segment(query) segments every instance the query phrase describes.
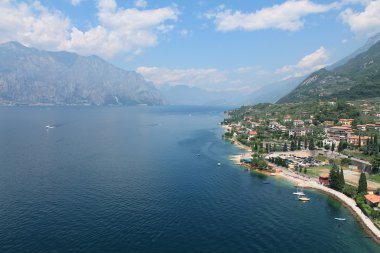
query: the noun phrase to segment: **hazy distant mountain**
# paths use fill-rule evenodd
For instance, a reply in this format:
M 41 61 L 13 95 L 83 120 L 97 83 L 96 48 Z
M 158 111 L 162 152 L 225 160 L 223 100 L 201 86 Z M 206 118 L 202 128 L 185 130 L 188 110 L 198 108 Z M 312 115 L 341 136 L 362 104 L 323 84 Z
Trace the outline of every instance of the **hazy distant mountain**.
M 302 79 L 302 77 L 297 78 L 292 78 L 267 85 L 255 91 L 236 90 L 236 91 L 231 90 L 227 91 L 209 91 L 201 88 L 182 85 L 172 86 L 168 85 L 162 86 L 159 90 L 167 103 L 174 105 L 234 105 L 238 106 L 248 104 L 255 104 L 268 102 L 273 103 L 294 89 Z
M 358 55 L 367 51 L 367 50 L 378 42 L 380 41 L 380 33 L 368 39 L 364 46 L 361 47 L 348 56 L 331 65 L 326 68 L 328 70 L 333 70 L 336 68 L 345 64 L 350 60 L 354 58 Z
M 291 78 L 266 85 L 251 94 L 249 101 L 247 101 L 248 104 L 269 103 L 273 103 L 275 102 L 293 90 L 304 78 L 305 77 L 293 77 L 295 78 Z
M 159 93 L 151 83 L 145 81 L 142 76 L 133 71 L 126 71 L 116 67 L 95 56 L 84 57 L 73 53 L 63 52 L 50 52 L 26 47 L 16 42 L 11 42 L 0 45 L 0 104 L 47 104 L 62 105 L 73 104 L 90 104 L 95 105 L 118 104 L 122 105 L 141 104 L 162 104 L 163 100 Z
M 380 41 L 379 41 L 368 49 L 368 50 L 359 54 L 344 64 L 332 70 L 322 69 L 313 73 L 306 78 L 299 86 L 286 96 L 280 99 L 279 103 L 326 99 L 336 98 L 341 99 L 362 99 L 374 97 L 380 97 Z
M 242 101 L 236 98 L 236 92 L 210 91 L 196 87 L 192 87 L 184 85 L 178 85 L 174 86 L 166 85 L 160 88 L 159 90 L 167 103 L 173 105 L 241 105 Z

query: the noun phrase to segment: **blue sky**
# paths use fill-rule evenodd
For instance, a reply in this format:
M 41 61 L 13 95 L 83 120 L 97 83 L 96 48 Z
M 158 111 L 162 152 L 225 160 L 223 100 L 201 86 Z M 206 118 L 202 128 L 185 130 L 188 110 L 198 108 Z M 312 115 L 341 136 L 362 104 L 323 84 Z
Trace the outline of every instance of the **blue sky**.
M 157 86 L 182 84 L 214 90 L 241 90 L 251 91 L 276 81 L 304 75 L 339 60 L 364 44 L 369 37 L 380 32 L 380 0 L 237 0 L 231 1 L 201 0 L 197 1 L 109 0 L 57 0 L 53 1 L 11 0 L 0 0 L 0 42 L 15 40 L 26 45 L 48 50 L 63 50 L 75 52 L 82 55 L 99 55 L 114 64 L 125 69 L 138 71 L 147 79 L 153 81 Z

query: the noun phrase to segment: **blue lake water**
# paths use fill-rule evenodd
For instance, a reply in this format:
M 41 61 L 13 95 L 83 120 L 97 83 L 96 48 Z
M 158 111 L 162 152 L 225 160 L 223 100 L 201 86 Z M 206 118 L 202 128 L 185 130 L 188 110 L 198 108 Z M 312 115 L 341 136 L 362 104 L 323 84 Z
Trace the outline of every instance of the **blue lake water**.
M 346 252 L 380 252 L 380 247 L 372 241 L 344 207 L 331 198 L 314 191 L 306 192 L 313 200 L 309 203 L 301 203 L 293 196 L 294 187 L 290 184 L 275 178 L 254 174 L 232 164 L 228 159 L 228 155 L 238 153 L 237 149 L 221 139 L 222 129 L 217 125 L 223 118 L 223 108 L 211 107 L 121 107 L 105 108 L 83 107 L 49 108 L 4 108 L 0 109 L 0 252 L 182 252 Z M 333 217 L 346 217 L 346 222 L 335 221 Z M 45 125 L 53 125 L 53 129 L 46 130 Z

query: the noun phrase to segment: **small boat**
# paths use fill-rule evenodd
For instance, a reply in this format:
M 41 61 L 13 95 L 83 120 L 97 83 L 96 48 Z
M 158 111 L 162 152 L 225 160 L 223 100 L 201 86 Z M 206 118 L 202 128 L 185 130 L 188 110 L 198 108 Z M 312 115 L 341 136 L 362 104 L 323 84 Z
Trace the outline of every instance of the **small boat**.
M 310 198 L 309 198 L 305 196 L 299 196 L 298 199 L 299 201 L 306 202 L 310 201 Z
M 198 156 L 200 156 L 199 152 L 197 155 Z
M 297 187 L 297 191 L 292 193 L 295 195 L 301 196 L 305 196 L 305 195 L 302 190 L 302 188 L 300 192 L 298 186 Z
M 336 219 L 334 220 L 344 221 L 347 219 L 345 218 L 339 218 L 337 217 L 333 219 Z
M 46 129 L 50 129 L 54 128 L 54 126 L 46 125 L 45 127 Z
M 221 163 L 219 162 L 216 164 L 219 166 L 221 166 Z

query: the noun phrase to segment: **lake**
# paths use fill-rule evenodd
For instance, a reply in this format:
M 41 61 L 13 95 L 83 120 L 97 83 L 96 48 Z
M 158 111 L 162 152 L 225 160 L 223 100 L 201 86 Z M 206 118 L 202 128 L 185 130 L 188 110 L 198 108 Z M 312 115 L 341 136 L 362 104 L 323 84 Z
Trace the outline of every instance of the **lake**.
M 364 231 L 344 207 L 329 197 L 314 191 L 306 191 L 312 202 L 300 203 L 293 194 L 294 186 L 288 182 L 247 171 L 229 161 L 227 156 L 239 153 L 238 149 L 221 138 L 222 130 L 218 124 L 223 118 L 224 107 L 177 107 L 171 106 L 153 107 L 139 106 L 128 107 L 0 107 L 0 252 L 182 252 L 339 252 L 380 252 L 380 247 L 366 235 Z M 336 221 L 333 217 L 345 217 L 347 221 Z

